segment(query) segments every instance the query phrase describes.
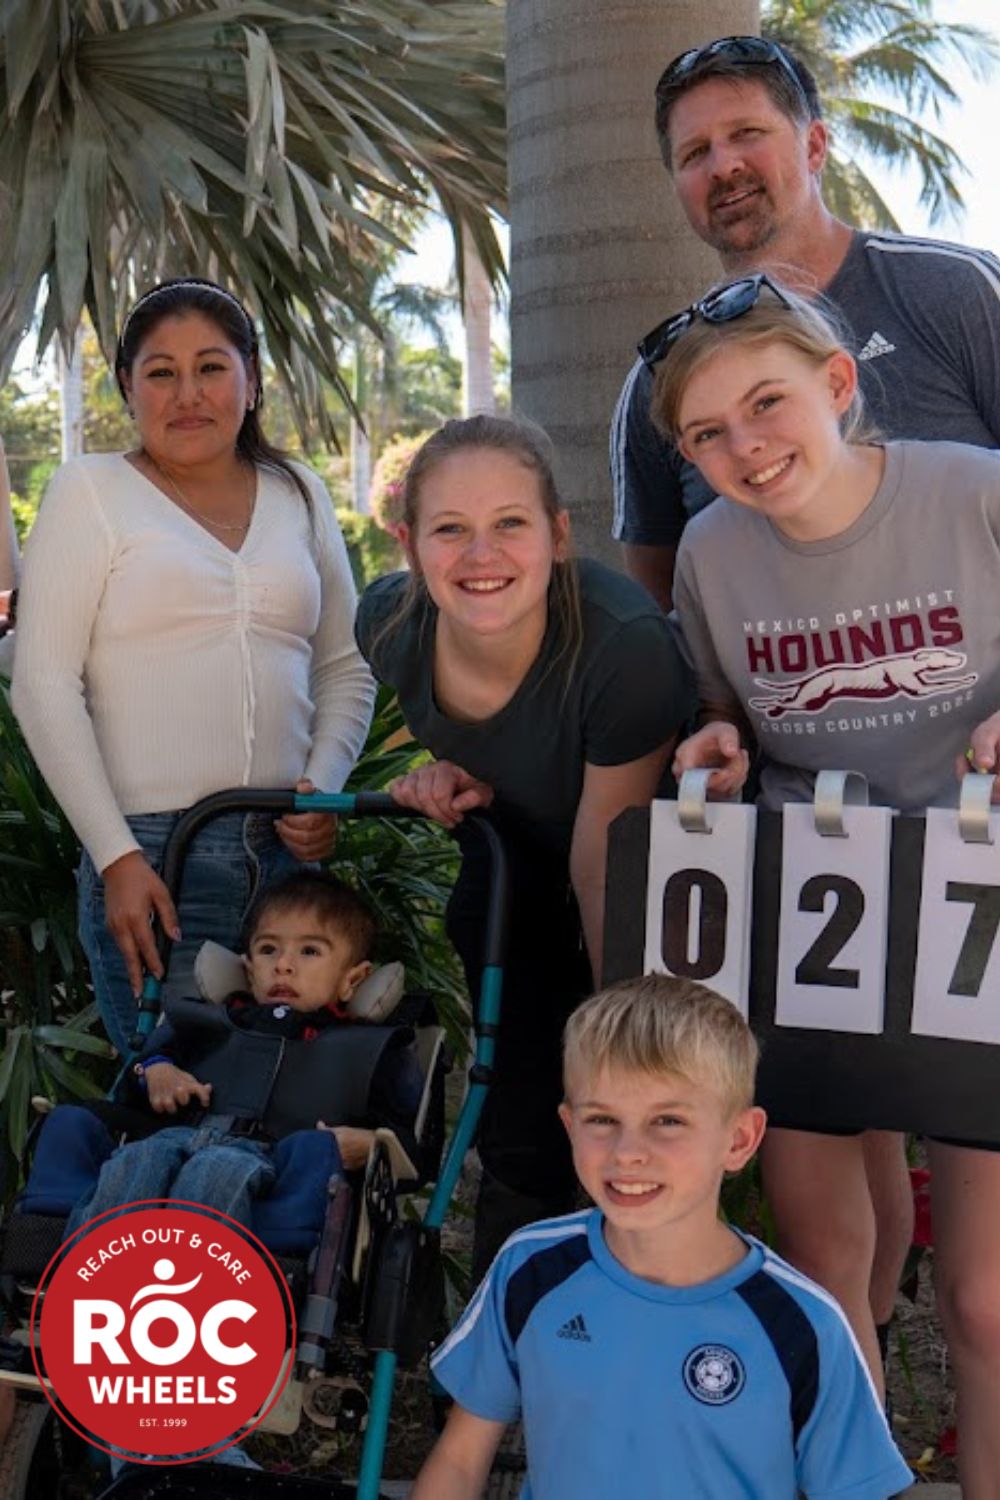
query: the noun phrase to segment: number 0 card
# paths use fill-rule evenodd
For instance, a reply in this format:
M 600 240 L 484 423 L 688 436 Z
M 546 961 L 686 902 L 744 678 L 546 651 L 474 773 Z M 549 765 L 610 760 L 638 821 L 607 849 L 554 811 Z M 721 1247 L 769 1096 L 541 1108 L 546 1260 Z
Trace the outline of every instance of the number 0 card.
M 708 832 L 690 832 L 681 826 L 675 801 L 655 801 L 651 808 L 645 939 L 645 971 L 671 974 L 704 982 L 735 1004 L 745 1017 L 748 1013 L 749 957 L 755 808 L 712 802 L 707 811 Z

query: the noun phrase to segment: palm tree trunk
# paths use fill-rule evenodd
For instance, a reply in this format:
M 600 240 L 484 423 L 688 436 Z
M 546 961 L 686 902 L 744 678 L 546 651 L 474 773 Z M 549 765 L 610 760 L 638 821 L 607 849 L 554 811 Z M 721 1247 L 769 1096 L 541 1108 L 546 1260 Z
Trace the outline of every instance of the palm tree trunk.
M 679 51 L 717 36 L 758 30 L 758 0 L 614 0 L 581 6 L 578 0 L 507 0 L 507 69 L 511 221 L 511 337 L 513 406 L 545 426 L 557 447 L 562 490 L 572 509 L 577 551 L 618 560 L 609 536 L 611 511 L 607 442 L 610 419 L 638 338 L 671 309 L 686 302 L 718 272 L 715 254 L 693 236 L 675 200 L 658 150 L 652 118 L 653 88 L 664 65 Z
M 368 432 L 353 413 L 350 420 L 350 467 L 351 503 L 354 510 L 363 515 L 370 515 L 371 447 Z M 354 343 L 354 376 L 352 393 L 357 411 L 368 419 L 367 411 L 369 390 L 367 351 L 364 346 L 363 335 L 359 334 Z
M 463 387 L 463 414 L 468 416 L 478 413 L 492 413 L 495 409 L 492 373 L 491 342 L 491 321 L 492 289 L 470 231 L 464 226 L 462 244 L 464 279 L 463 314 L 464 334 Z
M 350 422 L 350 465 L 352 506 L 355 511 L 363 515 L 370 515 L 370 491 L 372 467 L 370 442 L 367 433 L 353 415 Z
M 67 360 L 62 344 L 58 344 L 58 370 L 60 387 L 62 457 L 64 461 L 84 453 L 84 396 L 82 334 L 78 330 L 72 349 L 71 358 Z

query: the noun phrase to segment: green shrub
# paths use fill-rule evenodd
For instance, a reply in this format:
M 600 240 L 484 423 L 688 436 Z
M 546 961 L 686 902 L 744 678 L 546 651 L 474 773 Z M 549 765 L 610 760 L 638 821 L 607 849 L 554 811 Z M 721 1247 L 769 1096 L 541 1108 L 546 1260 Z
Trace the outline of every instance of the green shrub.
M 374 517 L 362 515 L 352 510 L 338 510 L 337 515 L 345 541 L 356 586 L 360 592 L 375 579 L 404 566 L 402 550 L 395 538 L 380 526 Z
M 383 448 L 373 471 L 370 492 L 372 512 L 380 526 L 391 532 L 402 519 L 402 490 L 407 470 L 416 452 L 431 434 L 429 430 L 410 436 L 396 436 Z
M 440 1016 L 457 1051 L 464 1051 L 470 1012 L 460 965 L 443 929 L 444 906 L 458 872 L 459 855 L 456 844 L 440 826 L 424 819 L 363 818 L 342 819 L 333 864 L 339 874 L 358 886 L 374 906 L 382 935 L 378 955 L 381 961 L 396 959 L 404 964 L 410 989 L 430 991 L 437 1003 Z M 409 738 L 395 695 L 381 687 L 366 747 L 347 785 L 348 790 L 386 790 L 390 782 L 429 757 Z
M 37 514 L 39 499 L 38 495 L 33 499 L 23 497 L 16 492 L 11 492 L 11 507 L 19 544 L 23 547 Z
M 78 840 L 49 793 L 24 744 L 10 706 L 8 685 L 0 680 L 0 1043 L 0 1132 L 5 1180 L 13 1190 L 30 1118 L 29 1101 L 35 1093 L 53 1099 L 92 1097 L 103 1094 L 111 1081 L 112 1047 L 95 1030 L 99 1021 L 91 994 L 86 962 L 76 936 L 76 890 L 74 872 L 78 859 Z

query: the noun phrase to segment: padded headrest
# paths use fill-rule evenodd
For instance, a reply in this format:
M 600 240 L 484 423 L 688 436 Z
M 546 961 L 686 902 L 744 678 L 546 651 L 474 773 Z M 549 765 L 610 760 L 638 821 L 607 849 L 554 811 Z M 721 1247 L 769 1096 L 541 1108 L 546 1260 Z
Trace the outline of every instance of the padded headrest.
M 397 961 L 377 967 L 357 988 L 347 1006 L 347 1013 L 355 1019 L 376 1023 L 382 1021 L 394 1011 L 403 993 L 405 982 L 403 966 Z M 194 975 L 200 995 L 206 1000 L 218 1003 L 235 990 L 246 989 L 246 974 L 241 958 L 234 952 L 213 941 L 205 941 L 195 960 Z

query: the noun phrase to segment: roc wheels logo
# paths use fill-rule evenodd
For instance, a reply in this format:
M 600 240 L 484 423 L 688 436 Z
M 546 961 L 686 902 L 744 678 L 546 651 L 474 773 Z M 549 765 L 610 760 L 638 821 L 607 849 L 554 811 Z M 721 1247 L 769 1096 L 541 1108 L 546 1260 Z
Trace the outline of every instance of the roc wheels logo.
M 148 1462 L 183 1462 L 217 1453 L 253 1429 L 280 1394 L 285 1350 L 295 1339 L 294 1315 L 285 1281 L 269 1253 L 245 1228 L 214 1212 L 179 1202 L 153 1208 L 138 1204 L 91 1221 L 66 1242 L 47 1267 L 32 1308 L 32 1352 L 37 1374 L 49 1381 L 48 1397 L 61 1418 L 92 1442 Z

